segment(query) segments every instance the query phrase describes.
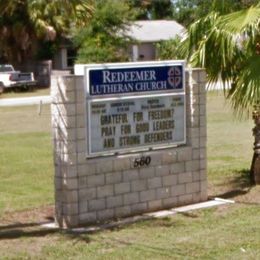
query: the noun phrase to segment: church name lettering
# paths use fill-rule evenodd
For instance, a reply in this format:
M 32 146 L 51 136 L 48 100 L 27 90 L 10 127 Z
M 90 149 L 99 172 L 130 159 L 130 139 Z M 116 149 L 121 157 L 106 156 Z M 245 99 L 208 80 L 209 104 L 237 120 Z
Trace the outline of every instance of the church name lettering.
M 183 67 L 179 65 L 160 66 L 139 68 L 103 69 L 90 69 L 88 73 L 89 85 L 89 92 L 91 96 L 100 95 L 123 94 L 127 93 L 146 92 L 160 91 L 171 90 L 181 90 L 183 87 L 183 80 L 182 76 L 183 72 Z

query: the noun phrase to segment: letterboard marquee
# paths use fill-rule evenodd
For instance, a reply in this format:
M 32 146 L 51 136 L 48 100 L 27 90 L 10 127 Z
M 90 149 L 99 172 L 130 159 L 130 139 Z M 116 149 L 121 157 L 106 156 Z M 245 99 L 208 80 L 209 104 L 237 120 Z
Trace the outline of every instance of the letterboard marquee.
M 186 127 L 184 75 L 184 61 L 166 61 L 168 62 L 137 63 L 86 65 L 85 70 L 85 75 L 87 130 L 87 156 L 91 156 L 109 155 L 117 153 L 126 153 L 179 145 L 186 143 Z

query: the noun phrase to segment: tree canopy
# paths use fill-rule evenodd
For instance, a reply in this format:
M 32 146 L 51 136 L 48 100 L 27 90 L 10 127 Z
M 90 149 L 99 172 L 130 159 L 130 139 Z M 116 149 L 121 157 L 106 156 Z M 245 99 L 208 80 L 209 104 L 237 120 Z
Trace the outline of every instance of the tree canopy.
M 182 49 L 186 52 L 192 65 L 206 68 L 209 81 L 214 82 L 221 80 L 225 87 L 227 96 L 231 101 L 235 110 L 241 112 L 246 111 L 254 105 L 259 103 L 260 99 L 260 74 L 259 72 L 260 64 L 260 4 L 228 14 L 222 15 L 216 12 L 211 12 L 205 18 L 200 19 L 190 26 L 189 30 Z M 226 87 L 231 85 L 231 89 Z
M 128 43 L 130 39 L 124 33 L 129 25 L 129 21 L 133 20 L 136 14 L 125 1 L 109 0 L 105 1 L 97 0 L 94 6 L 95 11 L 91 20 L 87 25 L 76 30 L 73 35 L 75 45 L 78 49 L 77 62 L 82 63 L 112 62 L 124 61 L 128 60 Z
M 0 57 L 14 63 L 23 61 L 31 58 L 36 55 L 39 48 L 43 42 L 51 42 L 70 30 L 71 26 L 82 25 L 87 23 L 93 11 L 92 4 L 92 0 L 58 0 L 54 1 L 46 0 L 0 0 L 0 35 L 1 39 L 0 44 Z
M 146 20 L 150 19 L 154 20 L 163 19 L 167 19 L 172 17 L 172 12 L 173 4 L 171 0 L 125 0 L 125 2 L 129 5 L 131 9 L 135 9 L 136 13 L 135 19 L 140 20 Z
M 181 39 L 178 35 L 176 38 L 164 41 L 158 42 L 156 45 L 156 53 L 157 59 L 161 60 L 176 59 L 185 59 L 185 53 L 182 53 L 179 51 L 181 43 Z
M 214 11 L 220 14 L 229 14 L 227 13 L 238 11 L 242 9 L 247 8 L 253 4 L 258 3 L 258 0 L 173 0 L 172 3 L 173 3 L 172 18 L 180 23 L 185 26 L 188 26 L 197 20 L 205 16 L 211 12 Z

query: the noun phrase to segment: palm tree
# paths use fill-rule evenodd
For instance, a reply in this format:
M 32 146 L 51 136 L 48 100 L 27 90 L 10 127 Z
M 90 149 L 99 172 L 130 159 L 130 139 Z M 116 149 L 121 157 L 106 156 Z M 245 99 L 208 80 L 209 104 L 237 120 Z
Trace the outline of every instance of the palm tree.
M 9 62 L 21 62 L 33 56 L 37 50 L 39 44 L 42 42 L 54 41 L 58 37 L 65 33 L 67 33 L 71 27 L 78 26 L 82 26 L 86 24 L 92 13 L 92 0 L 58 0 L 54 1 L 46 0 L 7 0 L 9 1 L 0 0 L 0 35 L 1 39 L 0 44 L 0 55 L 4 56 Z
M 205 67 L 207 73 L 209 82 L 213 83 L 219 80 L 223 83 L 224 89 L 226 96 L 230 101 L 235 111 L 241 114 L 249 111 L 255 106 L 260 107 L 260 36 L 260 3 L 249 8 L 225 15 L 220 15 L 216 12 L 212 12 L 208 15 L 192 24 L 189 29 L 182 50 L 187 55 L 190 62 L 193 66 Z M 260 111 L 254 113 L 255 122 L 259 122 L 254 130 L 256 138 L 255 147 L 256 147 L 251 170 L 251 181 L 260 183 L 260 165 L 256 167 L 256 163 L 260 162 L 257 158 L 260 156 L 257 148 L 260 147 Z M 255 118 L 259 113 L 259 120 Z

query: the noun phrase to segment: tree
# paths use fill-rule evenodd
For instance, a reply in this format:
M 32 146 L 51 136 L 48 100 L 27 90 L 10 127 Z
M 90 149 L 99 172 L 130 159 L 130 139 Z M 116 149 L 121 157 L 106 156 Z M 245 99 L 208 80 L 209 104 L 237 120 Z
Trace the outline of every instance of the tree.
M 46 0 L 7 0 L 9 1 L 0 0 L 0 35 L 1 39 L 0 44 L 0 57 L 1 57 L 9 62 L 18 63 L 32 58 L 37 54 L 37 50 L 41 47 L 42 43 L 52 42 L 63 34 L 68 33 L 71 27 L 71 26 L 82 25 L 86 24 L 93 10 L 92 5 L 90 0 L 58 0 L 54 1 Z
M 74 32 L 74 41 L 75 45 L 78 49 L 77 62 L 82 63 L 109 62 L 128 61 L 128 44 L 130 40 L 124 33 L 129 25 L 129 21 L 133 19 L 135 14 L 126 3 L 125 1 L 109 0 L 106 1 L 98 0 L 95 5 L 95 11 L 91 20 L 87 26 L 83 28 L 80 28 Z
M 260 105 L 260 75 L 259 71 L 260 65 L 260 3 L 245 9 L 225 15 L 220 15 L 214 12 L 199 20 L 190 26 L 187 37 L 184 42 L 183 49 L 186 53 L 190 61 L 193 66 L 199 66 L 205 68 L 210 82 L 215 82 L 221 80 L 224 86 L 226 96 L 231 102 L 235 111 L 241 114 L 246 111 L 250 111 L 254 105 Z M 256 175 L 251 175 L 253 182 Z M 232 88 L 227 88 L 230 84 Z
M 176 38 L 164 41 L 162 41 L 156 44 L 156 53 L 157 59 L 161 60 L 174 59 L 185 59 L 185 56 L 179 51 L 179 47 L 181 44 L 181 38 L 177 36 Z
M 171 18 L 172 14 L 172 6 L 173 8 L 172 1 L 170 0 L 153 0 L 155 1 L 151 1 L 151 4 L 149 10 L 150 15 L 151 19 L 155 20 L 162 19 L 167 19 Z
M 206 16 L 210 12 L 214 11 L 221 14 L 225 14 L 236 11 L 243 9 L 241 8 L 246 8 L 253 4 L 258 2 L 258 0 L 235 0 L 237 1 L 231 0 L 173 0 L 173 5 L 172 18 L 183 25 L 188 27 L 192 23 L 201 18 Z
M 172 17 L 172 9 L 173 5 L 171 0 L 126 0 L 131 8 L 135 9 L 136 11 L 136 19 L 139 20 L 147 20 L 151 19 L 154 20 L 163 19 L 167 19 Z

